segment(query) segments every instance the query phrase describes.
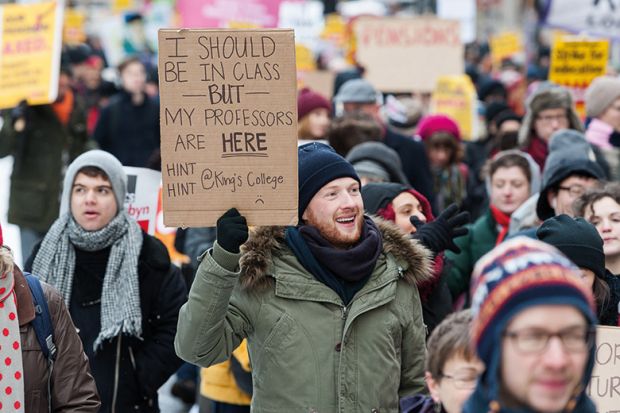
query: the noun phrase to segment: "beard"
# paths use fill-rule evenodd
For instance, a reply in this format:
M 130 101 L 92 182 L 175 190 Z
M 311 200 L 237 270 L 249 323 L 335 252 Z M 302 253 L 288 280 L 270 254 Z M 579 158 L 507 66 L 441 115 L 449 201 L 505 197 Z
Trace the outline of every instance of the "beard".
M 337 248 L 346 249 L 358 243 L 362 234 L 364 222 L 363 216 L 358 210 L 355 216 L 356 229 L 352 232 L 345 232 L 340 230 L 337 225 L 335 219 L 327 222 L 319 220 L 310 210 L 307 215 L 306 224 L 317 228 L 323 238 L 329 242 Z

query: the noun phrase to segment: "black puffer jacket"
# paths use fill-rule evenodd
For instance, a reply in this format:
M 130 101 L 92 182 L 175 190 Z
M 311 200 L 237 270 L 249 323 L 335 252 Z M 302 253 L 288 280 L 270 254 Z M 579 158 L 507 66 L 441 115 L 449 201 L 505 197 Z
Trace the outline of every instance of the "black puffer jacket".
M 159 412 L 157 390 L 178 368 L 182 362 L 176 355 L 173 346 L 179 309 L 187 299 L 187 290 L 178 268 L 171 264 L 167 250 L 161 242 L 143 232 L 143 243 L 139 259 L 138 268 L 142 317 L 142 340 L 125 335 L 106 342 L 95 354 L 93 344 L 99 332 L 101 310 L 100 301 L 104 275 L 110 248 L 94 252 L 76 250 L 76 265 L 70 307 L 71 315 L 84 345 L 102 402 L 100 413 L 117 412 Z M 38 246 L 26 266 L 30 268 L 32 260 L 38 251 Z

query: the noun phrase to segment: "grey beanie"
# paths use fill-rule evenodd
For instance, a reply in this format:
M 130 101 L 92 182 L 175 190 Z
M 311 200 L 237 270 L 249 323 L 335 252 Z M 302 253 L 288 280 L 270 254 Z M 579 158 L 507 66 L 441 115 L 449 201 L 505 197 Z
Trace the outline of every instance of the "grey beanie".
M 576 174 L 590 176 L 599 180 L 604 180 L 604 173 L 601 167 L 597 164 L 595 156 L 590 144 L 587 142 L 584 134 L 575 130 L 567 129 L 563 129 L 557 131 L 552 134 L 549 142 L 549 154 L 547 158 L 543 172 L 543 177 L 541 193 L 537 205 L 537 215 L 541 220 L 545 220 L 555 215 L 555 212 L 549 204 L 547 197 L 547 193 L 558 184 L 569 176 Z
M 594 118 L 599 117 L 608 108 L 609 108 L 616 99 L 620 98 L 620 78 L 608 76 L 601 76 L 594 79 L 585 92 L 585 103 L 587 116 Z
M 348 80 L 341 87 L 337 94 L 334 98 L 334 102 L 339 103 L 376 103 L 378 100 L 378 95 L 376 90 L 371 83 L 364 79 L 359 79 Z
M 361 161 L 371 161 L 378 165 L 389 174 L 387 182 L 397 182 L 410 187 L 410 184 L 402 169 L 402 162 L 397 152 L 383 143 L 384 142 L 368 141 L 354 146 L 347 154 L 346 160 L 353 164 L 356 170 Z M 358 172 L 358 174 L 363 175 L 363 173 Z
M 352 164 L 355 170 L 360 178 L 367 177 L 384 182 L 390 182 L 390 176 L 387 170 L 380 164 L 374 161 L 370 160 L 362 160 Z
M 76 176 L 81 169 L 88 166 L 94 166 L 104 171 L 110 181 L 117 203 L 118 211 L 123 210 L 127 185 L 127 176 L 120 161 L 110 153 L 100 150 L 92 150 L 79 155 L 69 166 L 65 175 L 61 199 L 60 216 L 70 211 L 70 203 L 73 184 Z

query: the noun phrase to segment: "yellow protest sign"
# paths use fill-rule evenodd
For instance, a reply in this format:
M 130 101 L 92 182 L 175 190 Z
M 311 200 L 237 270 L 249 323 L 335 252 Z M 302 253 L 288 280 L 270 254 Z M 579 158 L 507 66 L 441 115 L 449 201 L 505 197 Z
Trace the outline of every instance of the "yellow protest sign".
M 325 17 L 325 25 L 320 37 L 325 40 L 333 42 L 334 44 L 342 46 L 345 42 L 347 26 L 345 20 L 339 14 L 335 13 L 331 13 Z
M 313 52 L 309 48 L 305 46 L 300 44 L 295 44 L 296 60 L 296 66 L 298 71 L 311 71 L 316 70 L 316 63 Z
M 560 85 L 579 87 L 586 88 L 594 78 L 605 74 L 609 55 L 609 44 L 608 40 L 595 40 L 572 37 L 556 37 L 552 50 L 551 61 L 549 76 L 549 80 Z
M 31 104 L 43 104 L 53 102 L 57 95 L 60 58 L 62 19 L 62 8 L 55 1 L 37 4 L 0 6 L 0 18 L 2 22 L 0 32 L 0 109 L 14 107 L 22 100 L 26 99 Z
M 132 0 L 113 0 L 112 5 L 112 9 L 114 13 L 121 13 L 126 12 L 134 8 L 134 1 Z
M 516 55 L 524 53 L 524 50 L 522 38 L 520 34 L 516 32 L 506 32 L 492 37 L 490 44 L 492 60 L 495 67 L 499 67 L 504 59 L 510 58 Z
M 471 140 L 478 136 L 478 125 L 476 121 L 476 109 L 477 97 L 475 88 L 469 77 L 465 75 L 455 75 L 451 76 L 442 76 L 437 80 L 435 89 L 432 94 L 431 108 L 431 113 L 439 113 L 447 115 L 453 118 L 458 124 L 462 136 L 464 140 Z
M 232 20 L 227 23 L 227 27 L 231 29 L 255 29 L 260 28 L 262 27 L 258 24 L 250 22 L 238 21 L 237 21 Z
M 63 42 L 66 44 L 77 44 L 84 43 L 86 40 L 85 24 L 86 20 L 86 16 L 84 13 L 74 9 L 66 9 L 64 14 L 64 19 Z

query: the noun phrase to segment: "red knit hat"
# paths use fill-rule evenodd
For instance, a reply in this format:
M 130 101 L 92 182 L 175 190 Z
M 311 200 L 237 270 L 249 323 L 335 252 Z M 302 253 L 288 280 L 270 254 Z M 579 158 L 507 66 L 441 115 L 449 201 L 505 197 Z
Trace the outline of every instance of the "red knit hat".
M 302 119 L 305 116 L 315 109 L 322 108 L 326 109 L 331 112 L 332 109 L 331 104 L 326 98 L 319 94 L 313 91 L 308 88 L 303 88 L 299 93 L 297 98 L 298 112 L 298 120 Z
M 417 133 L 423 141 L 431 137 L 435 132 L 446 132 L 453 136 L 460 141 L 461 139 L 460 131 L 458 125 L 451 117 L 440 114 L 435 115 L 430 115 L 423 118 L 419 123 Z

